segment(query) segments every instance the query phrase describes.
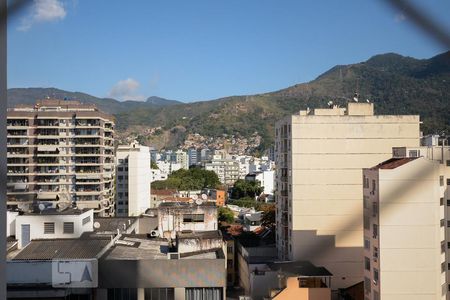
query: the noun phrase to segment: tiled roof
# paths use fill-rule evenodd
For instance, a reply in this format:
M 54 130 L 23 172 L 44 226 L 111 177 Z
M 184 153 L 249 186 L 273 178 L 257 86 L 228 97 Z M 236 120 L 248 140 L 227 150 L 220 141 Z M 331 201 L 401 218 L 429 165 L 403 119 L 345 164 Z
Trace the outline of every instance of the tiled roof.
M 407 157 L 403 158 L 392 158 L 381 163 L 371 168 L 372 170 L 383 169 L 394 169 L 407 163 L 418 158 L 419 157 Z

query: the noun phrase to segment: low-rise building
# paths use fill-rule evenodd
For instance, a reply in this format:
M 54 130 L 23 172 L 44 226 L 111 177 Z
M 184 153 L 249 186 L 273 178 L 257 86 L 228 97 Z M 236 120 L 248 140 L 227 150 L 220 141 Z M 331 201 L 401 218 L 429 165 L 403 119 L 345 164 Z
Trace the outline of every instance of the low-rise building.
M 61 211 L 54 209 L 45 209 L 38 213 L 26 213 L 16 216 L 15 221 L 15 236 L 18 241 L 18 249 L 22 248 L 28 245 L 33 239 L 47 239 L 70 238 L 78 238 L 84 233 L 93 231 L 93 209 L 83 209 L 83 210 L 68 208 L 68 209 Z
M 157 209 L 158 213 L 158 226 L 159 236 L 162 237 L 173 240 L 176 238 L 176 232 L 187 230 L 198 232 L 199 231 L 207 231 L 218 230 L 217 209 L 215 203 L 198 201 L 192 203 L 186 202 L 164 202 L 159 205 Z

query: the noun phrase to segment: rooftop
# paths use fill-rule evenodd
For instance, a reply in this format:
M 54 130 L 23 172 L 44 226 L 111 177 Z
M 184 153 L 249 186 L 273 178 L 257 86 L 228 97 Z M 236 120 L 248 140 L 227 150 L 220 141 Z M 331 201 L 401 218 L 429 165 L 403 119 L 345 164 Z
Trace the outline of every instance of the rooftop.
M 136 222 L 138 218 L 136 217 L 95 217 L 94 220 L 94 231 L 97 232 L 117 232 L 118 228 L 121 232 L 128 229 L 130 226 Z
M 175 189 L 152 189 L 151 191 L 151 195 L 154 196 L 172 196 L 177 193 L 177 190 Z
M 392 158 L 381 163 L 371 168 L 372 170 L 385 169 L 394 169 L 407 163 L 418 158 L 419 157 L 407 157 L 403 158 Z
M 101 259 L 110 260 L 128 260 L 151 259 L 159 259 L 168 260 L 167 255 L 170 251 L 170 246 L 167 239 L 159 238 L 150 238 L 145 234 L 128 234 L 122 236 L 105 254 Z M 185 259 L 213 259 L 220 258 L 222 255 L 220 249 L 212 249 L 208 250 L 180 254 L 180 258 Z
M 84 259 L 95 258 L 111 241 L 110 236 L 102 238 L 82 239 L 51 239 L 33 240 L 14 257 L 13 260 L 41 260 L 64 259 Z
M 288 261 L 286 262 L 276 262 L 268 263 L 268 265 L 271 270 L 281 272 L 289 275 L 309 277 L 328 277 L 333 275 L 324 267 L 318 267 L 314 265 L 308 261 Z
M 176 233 L 177 238 L 180 239 L 222 239 L 222 236 L 220 232 L 221 231 L 215 230 L 211 231 L 202 231 L 198 232 L 194 231 L 181 231 Z
M 80 215 L 92 209 L 86 208 L 82 209 L 74 208 L 67 208 L 63 210 L 59 210 L 55 208 L 47 208 L 43 210 L 35 212 L 26 212 L 22 215 L 34 216 L 47 215 Z

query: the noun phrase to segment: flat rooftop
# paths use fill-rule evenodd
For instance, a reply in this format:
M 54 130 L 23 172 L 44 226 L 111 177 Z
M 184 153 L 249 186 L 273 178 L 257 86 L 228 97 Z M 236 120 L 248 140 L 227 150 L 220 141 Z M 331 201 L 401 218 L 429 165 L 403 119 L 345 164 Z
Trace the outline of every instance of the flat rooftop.
M 126 230 L 137 221 L 138 217 L 95 217 L 94 220 L 94 232 L 99 233 L 116 233 L 118 228 L 121 232 L 125 230 Z
M 73 208 L 67 208 L 63 210 L 59 210 L 55 208 L 47 208 L 43 210 L 35 212 L 26 212 L 22 214 L 24 215 L 31 216 L 50 215 L 80 215 L 92 209 L 87 208 L 83 209 Z
M 168 240 L 160 238 L 150 238 L 145 234 L 131 234 L 129 235 L 123 235 L 102 257 L 102 259 L 107 260 L 148 260 L 157 259 L 168 260 L 167 255 L 170 251 L 170 246 Z M 213 259 L 222 258 L 221 249 L 213 249 L 209 250 L 189 253 L 184 253 L 180 255 L 180 259 Z
M 222 236 L 219 230 L 215 230 L 211 231 L 181 231 L 176 233 L 177 238 L 180 239 L 222 239 Z
M 288 261 L 286 262 L 278 262 L 268 263 L 269 268 L 273 271 L 281 272 L 289 275 L 309 277 L 329 277 L 333 275 L 324 267 L 318 267 L 314 265 L 308 261 Z
M 81 238 L 71 239 L 49 239 L 33 240 L 24 248 L 13 257 L 12 260 L 42 260 L 65 259 L 83 259 L 96 258 L 97 256 L 111 241 L 110 237 L 82 239 Z

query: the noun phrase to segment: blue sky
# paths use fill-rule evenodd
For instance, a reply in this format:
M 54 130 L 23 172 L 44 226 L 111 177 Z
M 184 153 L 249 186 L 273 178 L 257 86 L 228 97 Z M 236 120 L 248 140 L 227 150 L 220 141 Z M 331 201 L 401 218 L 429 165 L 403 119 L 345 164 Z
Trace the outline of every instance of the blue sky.
M 223 0 L 219 1 L 203 0 L 154 0 L 148 1 L 78 0 L 36 0 L 9 19 L 8 36 L 8 87 L 56 87 L 64 90 L 85 92 L 100 97 L 113 97 L 119 100 L 129 99 L 142 100 L 151 95 L 188 102 L 213 99 L 226 96 L 268 92 L 311 80 L 335 65 L 360 62 L 380 53 L 393 52 L 418 58 L 429 58 L 445 50 L 414 27 L 401 11 L 394 10 L 383 1 L 364 0 L 346 1 Z M 450 28 L 450 1 L 442 0 L 415 1 L 436 20 Z

